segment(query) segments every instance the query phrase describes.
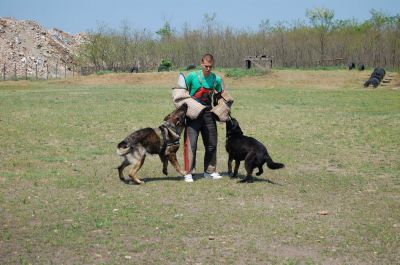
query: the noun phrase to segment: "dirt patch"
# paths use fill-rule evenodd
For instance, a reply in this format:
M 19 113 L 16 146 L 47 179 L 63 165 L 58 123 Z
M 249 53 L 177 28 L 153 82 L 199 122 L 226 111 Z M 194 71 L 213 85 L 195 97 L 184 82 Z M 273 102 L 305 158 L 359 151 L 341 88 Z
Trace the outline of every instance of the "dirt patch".
M 226 78 L 223 73 L 219 73 L 223 78 L 228 89 L 232 87 L 245 88 L 292 88 L 323 89 L 356 89 L 363 88 L 363 84 L 369 76 L 369 72 L 352 72 L 344 70 L 332 71 L 296 70 L 273 70 L 271 73 L 263 76 L 238 78 L 238 79 Z M 82 76 L 66 78 L 67 79 L 47 81 L 50 84 L 81 85 L 91 85 L 95 86 L 100 85 L 108 86 L 115 85 L 121 86 L 122 85 L 165 86 L 175 87 L 179 72 L 175 71 L 173 72 L 161 72 L 137 73 L 133 74 L 125 73 L 118 73 L 114 74 Z M 400 77 L 398 73 L 390 73 L 391 82 L 381 87 L 392 89 L 398 89 L 400 85 Z M 27 84 L 21 83 L 22 87 Z M 5 82 L 11 84 L 14 82 Z

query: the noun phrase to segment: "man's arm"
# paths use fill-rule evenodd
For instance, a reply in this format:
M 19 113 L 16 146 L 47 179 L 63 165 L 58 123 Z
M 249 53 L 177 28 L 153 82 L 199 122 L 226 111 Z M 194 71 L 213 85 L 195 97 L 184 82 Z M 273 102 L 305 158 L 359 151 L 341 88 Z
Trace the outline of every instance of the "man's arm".
M 223 92 L 224 88 L 225 90 L 224 86 L 224 83 L 221 77 L 217 75 L 216 76 L 216 85 L 215 90 L 219 93 Z
M 189 73 L 185 79 L 186 79 L 187 88 L 190 93 L 191 87 L 192 89 L 193 79 L 193 73 L 195 72 L 190 72 L 192 73 Z

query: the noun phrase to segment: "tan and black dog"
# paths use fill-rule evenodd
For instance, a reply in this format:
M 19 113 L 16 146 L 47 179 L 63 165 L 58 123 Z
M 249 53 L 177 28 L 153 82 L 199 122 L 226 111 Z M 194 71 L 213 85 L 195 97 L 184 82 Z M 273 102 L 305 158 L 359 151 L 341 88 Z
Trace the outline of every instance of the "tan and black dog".
M 262 143 L 255 139 L 244 135 L 236 119 L 232 118 L 226 122 L 226 150 L 229 154 L 228 163 L 228 173 L 232 174 L 232 161 L 235 160 L 235 166 L 233 174 L 230 178 L 235 178 L 238 173 L 238 169 L 241 161 L 245 160 L 245 168 L 247 173 L 245 178 L 239 182 L 253 182 L 253 178 L 252 174 L 254 169 L 258 168 L 259 172 L 256 173 L 257 177 L 263 173 L 263 166 L 265 162 L 270 169 L 279 169 L 284 167 L 284 164 L 274 162 L 268 153 L 266 147 Z
M 187 110 L 187 105 L 184 104 L 164 118 L 164 123 L 157 128 L 144 128 L 136 131 L 129 135 L 117 145 L 117 154 L 125 158 L 124 160 L 118 168 L 119 176 L 120 180 L 129 185 L 132 181 L 136 184 L 141 184 L 142 182 L 137 175 L 137 173 L 143 164 L 147 154 L 158 154 L 163 164 L 163 168 L 162 172 L 167 175 L 168 160 L 181 175 L 186 174 L 181 168 L 177 160 L 176 153 L 179 148 L 179 142 L 181 133 L 185 126 L 185 118 Z M 123 171 L 128 165 L 133 165 L 129 175 L 131 179 L 125 178 Z

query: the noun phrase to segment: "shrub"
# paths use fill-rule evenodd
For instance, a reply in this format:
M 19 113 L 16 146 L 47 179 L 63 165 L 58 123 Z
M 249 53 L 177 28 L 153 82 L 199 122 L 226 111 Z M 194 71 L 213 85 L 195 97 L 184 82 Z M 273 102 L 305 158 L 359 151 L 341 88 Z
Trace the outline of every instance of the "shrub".
M 161 71 L 170 71 L 172 67 L 172 64 L 170 60 L 166 59 L 162 59 L 160 64 L 158 68 L 159 73 Z

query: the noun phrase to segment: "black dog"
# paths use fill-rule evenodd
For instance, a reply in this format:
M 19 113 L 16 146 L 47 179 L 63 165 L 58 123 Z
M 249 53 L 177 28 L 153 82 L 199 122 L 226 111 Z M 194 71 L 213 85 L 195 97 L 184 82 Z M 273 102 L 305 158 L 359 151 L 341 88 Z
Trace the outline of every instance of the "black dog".
M 226 150 L 229 154 L 228 167 L 228 173 L 231 174 L 232 172 L 232 161 L 235 160 L 235 166 L 233 174 L 231 177 L 233 178 L 237 176 L 240 161 L 245 160 L 245 167 L 247 174 L 245 178 L 240 182 L 253 182 L 252 174 L 254 169 L 258 168 L 259 172 L 255 174 L 258 176 L 263 173 L 263 166 L 265 162 L 270 169 L 279 169 L 284 167 L 284 164 L 280 163 L 276 163 L 272 160 L 267 151 L 266 147 L 261 143 L 255 139 L 251 137 L 244 136 L 239 124 L 236 119 L 232 118 L 230 121 L 226 122 Z

